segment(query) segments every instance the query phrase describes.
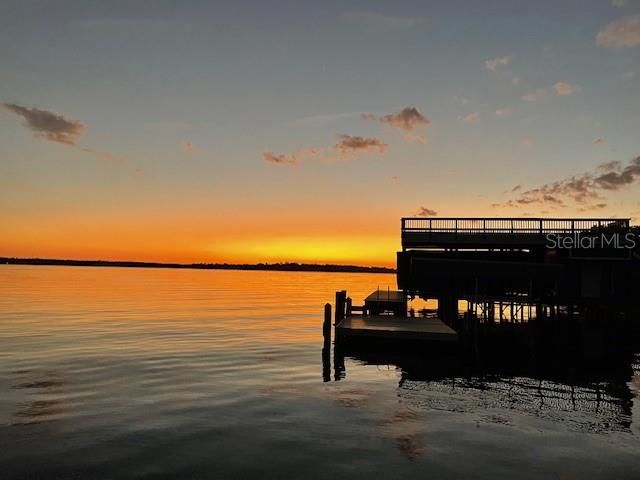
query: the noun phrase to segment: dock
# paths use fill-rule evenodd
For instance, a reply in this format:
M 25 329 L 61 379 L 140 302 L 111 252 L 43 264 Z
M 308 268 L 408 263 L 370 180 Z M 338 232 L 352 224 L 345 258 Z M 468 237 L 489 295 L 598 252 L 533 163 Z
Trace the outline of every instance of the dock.
M 457 333 L 437 317 L 423 317 L 407 316 L 408 296 L 402 291 L 377 289 L 365 298 L 363 306 L 354 306 L 350 297 L 346 297 L 346 291 L 336 292 L 336 314 L 335 323 L 336 337 L 343 338 L 356 337 L 401 340 L 413 340 L 427 342 L 456 342 L 458 337 Z
M 326 343 L 331 340 L 331 329 L 335 327 L 336 347 L 345 338 L 414 340 L 425 344 L 424 351 L 431 351 L 430 344 L 459 341 L 459 349 L 476 355 L 508 352 L 533 358 L 579 357 L 591 361 L 613 359 L 629 354 L 632 343 L 640 339 L 640 304 L 636 287 L 640 284 L 640 227 L 632 226 L 629 218 L 428 218 L 401 218 L 401 251 L 397 251 L 396 290 L 376 290 L 364 298 L 362 305 L 355 305 L 345 290 L 336 292 L 335 321 L 331 323 L 331 305 L 326 303 L 323 330 Z M 416 298 L 437 302 L 437 310 L 424 311 L 424 317 L 408 311 L 408 300 Z
M 336 327 L 336 334 L 343 336 L 355 336 L 405 340 L 414 340 L 444 342 L 457 342 L 457 333 L 438 318 L 402 317 L 387 315 L 378 315 L 370 316 L 352 315 L 344 318 Z

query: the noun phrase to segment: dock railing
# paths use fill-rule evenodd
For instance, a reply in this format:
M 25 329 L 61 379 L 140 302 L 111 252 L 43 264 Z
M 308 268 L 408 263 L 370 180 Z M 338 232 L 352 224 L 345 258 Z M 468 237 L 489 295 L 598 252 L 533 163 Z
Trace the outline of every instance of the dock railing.
M 438 217 L 431 218 L 406 217 L 401 219 L 402 224 L 401 228 L 403 233 L 408 232 L 440 233 L 493 234 L 499 233 L 506 234 L 574 234 L 580 232 L 594 231 L 595 232 L 606 229 L 628 230 L 630 226 L 630 219 L 602 218 L 503 218 L 496 217 L 480 218 L 465 217 L 451 218 Z

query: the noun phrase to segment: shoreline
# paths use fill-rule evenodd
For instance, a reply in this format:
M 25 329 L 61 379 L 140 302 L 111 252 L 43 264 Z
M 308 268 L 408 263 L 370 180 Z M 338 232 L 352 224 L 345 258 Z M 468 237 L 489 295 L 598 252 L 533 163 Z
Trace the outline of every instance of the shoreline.
M 232 264 L 222 263 L 191 263 L 191 264 L 135 261 L 81 260 L 26 258 L 0 257 L 0 264 L 7 265 L 58 266 L 120 267 L 147 268 L 163 268 L 186 269 L 217 270 L 276 271 L 315 272 L 360 273 L 396 273 L 395 269 L 387 267 L 327 264 L 308 264 L 291 262 L 283 263 Z

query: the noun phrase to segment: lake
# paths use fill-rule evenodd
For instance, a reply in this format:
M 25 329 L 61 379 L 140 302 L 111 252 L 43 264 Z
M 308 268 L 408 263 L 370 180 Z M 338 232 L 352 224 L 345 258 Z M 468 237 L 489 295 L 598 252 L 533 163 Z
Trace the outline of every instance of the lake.
M 621 367 L 622 373 L 595 381 L 552 379 L 521 373 L 466 374 L 455 370 L 441 374 L 419 374 L 379 351 L 370 358 L 346 355 L 343 372 L 323 365 L 322 312 L 324 302 L 333 301 L 335 290 L 347 289 L 357 304 L 374 288 L 396 287 L 394 275 L 333 273 L 22 266 L 0 266 L 0 477 L 5 479 L 254 478 L 473 478 L 509 479 L 518 478 L 640 478 L 640 368 L 637 360 Z

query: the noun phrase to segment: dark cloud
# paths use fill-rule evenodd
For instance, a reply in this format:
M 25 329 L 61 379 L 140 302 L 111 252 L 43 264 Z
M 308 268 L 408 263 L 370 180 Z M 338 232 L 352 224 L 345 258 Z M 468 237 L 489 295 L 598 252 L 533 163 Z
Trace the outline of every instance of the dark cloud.
M 68 119 L 61 115 L 53 112 L 11 103 L 1 103 L 4 108 L 22 118 L 22 122 L 25 127 L 32 131 L 35 138 L 42 138 L 52 142 L 75 146 L 77 140 L 86 130 L 86 125 L 82 122 Z
M 431 124 L 431 120 L 422 114 L 414 107 L 405 107 L 399 112 L 378 117 L 369 113 L 364 113 L 360 116 L 366 120 L 373 120 L 397 128 L 406 132 L 411 132 L 417 128 L 428 128 Z
M 292 153 L 286 154 L 275 154 L 272 152 L 267 150 L 262 153 L 264 160 L 268 163 L 275 165 L 288 165 L 295 166 L 301 164 L 301 159 Z
M 388 145 L 377 138 L 371 137 L 352 136 L 343 134 L 338 136 L 338 142 L 332 146 L 339 154 L 342 157 L 347 158 L 361 153 L 372 152 L 383 153 L 387 150 Z
M 594 201 L 603 200 L 603 193 L 620 190 L 629 186 L 640 180 L 640 155 L 624 165 L 617 161 L 611 161 L 600 164 L 591 171 L 562 180 L 546 184 L 532 189 L 522 190 L 516 186 L 513 190 L 518 196 L 502 204 L 493 204 L 492 206 L 518 207 L 524 205 L 538 203 L 560 208 L 565 207 L 568 200 L 592 209 L 596 206 L 603 209 L 606 205 L 602 202 L 593 204 Z
M 599 187 L 606 190 L 617 190 L 633 183 L 640 177 L 640 157 L 637 157 L 624 167 L 601 174 L 594 179 L 594 183 Z
M 427 217 L 437 216 L 438 212 L 434 210 L 423 206 L 421 206 L 418 210 L 416 214 L 416 216 Z

